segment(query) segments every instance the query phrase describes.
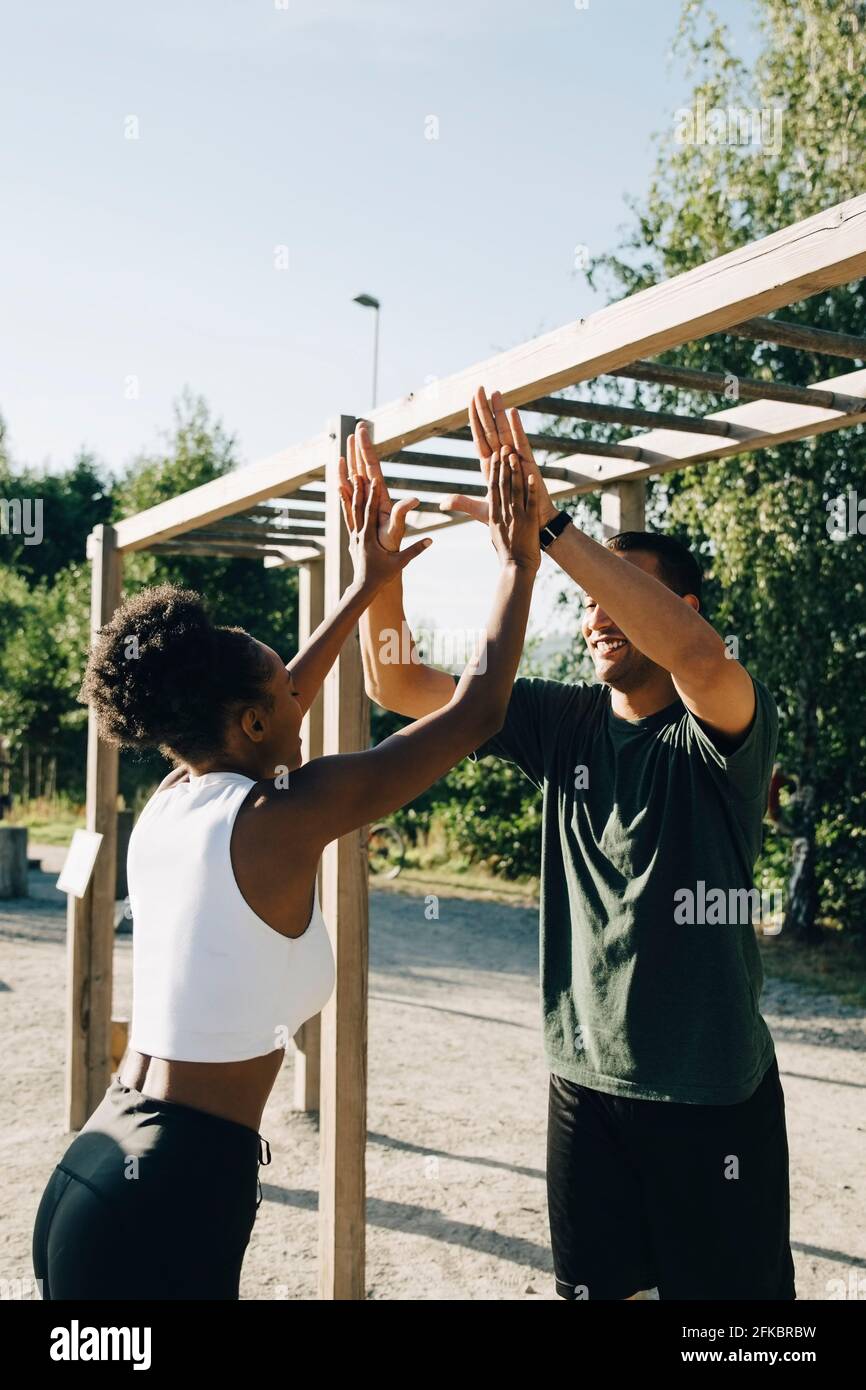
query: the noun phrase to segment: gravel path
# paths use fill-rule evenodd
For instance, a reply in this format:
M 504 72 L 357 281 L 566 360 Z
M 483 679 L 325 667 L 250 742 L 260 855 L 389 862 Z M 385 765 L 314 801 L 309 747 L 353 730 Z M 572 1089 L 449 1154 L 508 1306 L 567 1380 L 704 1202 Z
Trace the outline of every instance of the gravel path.
M 553 1299 L 544 1178 L 547 1075 L 541 1054 L 537 996 L 537 924 L 534 910 L 441 896 L 438 920 L 426 920 L 424 897 L 376 892 L 371 897 L 367 1279 L 370 1299 Z M 866 1023 L 857 1010 L 794 985 L 770 980 L 765 988 L 764 1013 L 775 1039 L 786 1098 L 791 1153 L 792 1231 L 799 1298 L 825 1299 L 866 1293 L 866 1237 L 863 1214 L 866 1060 Z M 31 899 L 0 903 L 0 1014 L 4 1059 L 0 1097 L 4 1189 L 0 1210 L 0 1280 L 31 1278 L 31 1224 L 47 1177 L 69 1141 L 62 1120 L 65 984 L 65 904 L 48 874 L 31 874 Z M 272 1146 L 273 1164 L 260 1170 L 264 1196 L 243 1270 L 242 1297 L 249 1299 L 316 1297 L 318 1133 L 315 1118 L 291 1111 L 292 1060 L 288 1057 L 265 1113 L 261 1130 Z M 115 1012 L 129 1015 L 132 938 L 118 936 L 115 953 Z

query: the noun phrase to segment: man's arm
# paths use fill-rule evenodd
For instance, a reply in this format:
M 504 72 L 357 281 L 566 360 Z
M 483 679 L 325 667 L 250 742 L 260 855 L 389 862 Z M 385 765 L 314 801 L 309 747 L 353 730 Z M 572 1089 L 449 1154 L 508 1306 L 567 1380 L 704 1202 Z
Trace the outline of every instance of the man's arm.
M 449 673 L 421 662 L 405 617 L 401 574 L 378 592 L 358 623 L 366 690 L 369 697 L 382 707 L 417 720 L 447 705 L 455 694 L 456 681 Z M 406 514 L 417 505 L 417 499 L 411 497 L 392 504 L 376 453 L 365 424 L 361 422 L 347 444 L 348 464 L 345 477 L 341 476 L 341 490 L 345 489 L 344 502 L 355 476 L 378 482 L 379 512 L 378 542 L 388 551 L 399 550 L 404 535 Z M 485 499 L 485 523 L 487 519 L 487 503 Z
M 629 641 L 657 665 L 668 671 L 684 704 L 702 723 L 726 736 L 738 737 L 747 731 L 755 713 L 755 695 L 751 677 L 740 663 L 729 658 L 725 644 L 709 623 L 692 606 L 655 577 L 627 562 L 570 524 L 547 549 L 558 565 L 602 607 Z
M 740 663 L 729 658 L 722 639 L 688 602 L 650 575 L 623 560 L 570 524 L 547 548 L 547 554 L 606 611 L 626 637 L 651 660 L 669 672 L 683 703 L 702 723 L 728 737 L 737 738 L 747 730 L 755 714 L 755 695 L 751 677 Z M 515 449 L 536 474 L 538 470 L 517 409 L 505 410 L 501 395 L 494 391 L 490 403 L 482 387 L 476 394 L 470 415 L 473 437 L 484 474 L 494 449 Z M 545 489 L 539 492 L 539 516 L 542 525 L 556 515 L 557 509 Z M 451 505 L 467 499 L 449 498 Z
M 402 575 L 380 591 L 360 620 L 360 642 L 367 695 L 380 706 L 416 720 L 443 707 L 453 698 L 456 681 L 449 673 L 421 662 L 404 611 Z
M 345 591 L 333 612 L 327 615 L 292 661 L 287 664 L 302 710 L 308 711 L 348 637 L 369 603 L 369 595 L 354 581 Z M 359 486 L 352 488 L 341 486 L 341 498 L 347 525 L 352 522 L 355 530 L 349 533 L 356 538 L 364 525 L 364 502 L 361 495 L 368 490 L 359 478 Z M 431 544 L 430 538 L 424 538 L 402 552 L 399 565 L 403 566 Z M 401 575 L 402 571 L 394 561 L 394 554 L 400 549 L 399 544 L 395 547 L 378 547 L 380 560 Z M 377 483 L 375 489 L 370 489 L 370 506 L 378 506 L 378 500 L 374 495 L 381 485 Z M 341 476 L 345 470 L 345 461 L 341 459 Z

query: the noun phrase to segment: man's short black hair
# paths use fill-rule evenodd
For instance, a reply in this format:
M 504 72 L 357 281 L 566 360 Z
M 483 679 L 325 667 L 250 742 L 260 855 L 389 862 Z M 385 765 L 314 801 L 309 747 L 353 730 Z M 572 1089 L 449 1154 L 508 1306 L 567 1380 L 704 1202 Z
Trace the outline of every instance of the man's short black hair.
M 697 560 L 687 546 L 673 537 L 661 533 L 641 531 L 625 531 L 611 537 L 605 543 L 607 548 L 620 553 L 632 551 L 650 553 L 657 557 L 660 577 L 671 590 L 681 596 L 693 593 L 700 601 L 702 588 L 702 572 Z

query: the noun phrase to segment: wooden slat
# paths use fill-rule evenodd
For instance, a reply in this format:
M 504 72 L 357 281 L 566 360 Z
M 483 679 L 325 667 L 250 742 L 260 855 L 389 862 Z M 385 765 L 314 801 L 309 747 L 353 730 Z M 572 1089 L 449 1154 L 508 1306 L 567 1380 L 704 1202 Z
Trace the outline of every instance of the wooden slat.
M 818 385 L 802 387 L 774 381 L 767 381 L 719 372 L 705 371 L 646 361 L 635 361 L 625 368 L 613 370 L 609 374 L 618 378 L 675 386 L 683 390 L 727 396 L 735 389 L 738 400 L 767 400 L 790 404 L 798 404 L 843 412 L 856 412 L 862 402 L 845 394 L 823 389 Z
M 712 445 L 702 436 L 691 437 L 672 431 L 659 430 L 640 436 L 658 452 L 669 454 L 669 461 L 663 467 L 611 462 L 587 462 L 587 471 L 593 469 L 593 476 L 573 488 L 574 495 L 596 491 L 614 481 L 647 477 L 710 460 L 772 447 L 866 422 L 866 368 L 818 383 L 818 388 L 847 399 L 860 398 L 863 407 L 858 414 L 845 414 L 815 407 L 766 400 L 741 404 L 716 414 L 711 418 L 727 420 L 750 431 L 749 439 L 726 439 Z
M 548 434 L 527 432 L 527 441 L 533 450 L 547 451 L 561 455 L 579 454 L 599 457 L 627 459 L 631 461 L 648 463 L 653 462 L 664 462 L 663 458 L 650 455 L 643 449 L 633 444 L 614 443 L 571 436 L 555 436 Z M 471 432 L 468 428 L 449 432 L 447 437 L 455 439 L 471 439 Z M 414 457 L 413 453 L 406 451 L 396 456 L 405 460 Z
M 319 1290 L 322 1299 L 363 1300 L 365 1287 L 365 1164 L 367 1061 L 368 894 L 365 837 L 359 829 L 328 845 L 323 860 L 323 908 L 336 957 L 336 989 L 322 1013 L 320 1101 L 321 1164 L 319 1194 L 320 1247 Z M 365 692 L 357 628 L 345 645 L 325 685 L 324 748 L 325 755 L 364 749 L 369 743 L 369 704 Z M 333 609 L 353 576 L 337 486 L 338 445 L 335 441 L 326 476 L 328 481 L 325 592 L 326 612 Z M 355 423 L 351 417 L 341 417 L 336 433 L 342 449 Z
M 760 316 L 737 325 L 730 331 L 736 336 L 771 344 L 795 348 L 827 355 L 844 357 L 866 362 L 866 338 Z
M 702 433 L 716 435 L 728 435 L 735 432 L 733 427 L 728 424 L 705 417 L 694 417 L 613 404 L 578 401 L 550 396 L 527 402 L 522 408 L 523 412 L 534 412 L 564 418 L 574 418 L 592 422 L 621 424 L 635 428 L 664 428 L 678 430 L 689 433 Z M 467 437 L 463 431 L 450 432 L 446 437 Z
M 86 792 L 86 828 L 103 836 L 87 892 L 81 900 L 69 895 L 67 909 L 67 1048 L 65 1078 L 65 1119 L 68 1130 L 79 1130 L 101 1100 L 110 1079 L 112 1031 L 111 1022 L 117 819 L 118 751 L 98 738 L 95 714 L 91 708 L 88 721 Z M 116 549 L 115 528 L 102 524 L 94 529 L 91 540 L 91 634 L 108 621 L 120 602 L 121 589 L 121 561 Z

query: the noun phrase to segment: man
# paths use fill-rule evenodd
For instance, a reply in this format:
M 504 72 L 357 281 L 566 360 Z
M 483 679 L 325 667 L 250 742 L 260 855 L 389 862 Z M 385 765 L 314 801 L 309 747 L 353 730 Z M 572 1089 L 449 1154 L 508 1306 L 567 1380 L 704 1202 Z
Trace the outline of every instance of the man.
M 700 615 L 701 570 L 689 551 L 671 538 L 644 532 L 622 534 L 602 545 L 584 535 L 553 504 L 537 469 L 542 546 L 586 595 L 582 629 L 599 683 L 564 684 L 540 679 L 516 680 L 503 729 L 474 755 L 494 754 L 515 763 L 542 792 L 541 975 L 545 1052 L 550 1074 L 547 1177 L 556 1290 L 565 1299 L 629 1299 L 655 1288 L 662 1299 L 794 1299 L 795 1293 L 789 1238 L 788 1157 L 784 1102 L 772 1040 L 758 1008 L 762 972 L 753 924 L 753 879 L 777 738 L 777 715 L 771 694 L 730 656 L 721 638 Z M 394 665 L 387 634 L 406 628 L 399 577 L 375 599 L 360 624 L 367 693 L 385 708 L 416 718 L 449 701 L 455 688 L 451 675 L 415 661 Z M 512 447 L 535 467 L 519 415 L 480 389 L 470 407 L 472 432 L 485 476 L 494 450 Z M 382 543 L 397 547 L 413 500 L 407 499 L 379 514 Z M 349 467 L 380 477 L 370 438 L 360 426 Z M 442 505 L 481 518 L 486 501 L 455 496 Z

